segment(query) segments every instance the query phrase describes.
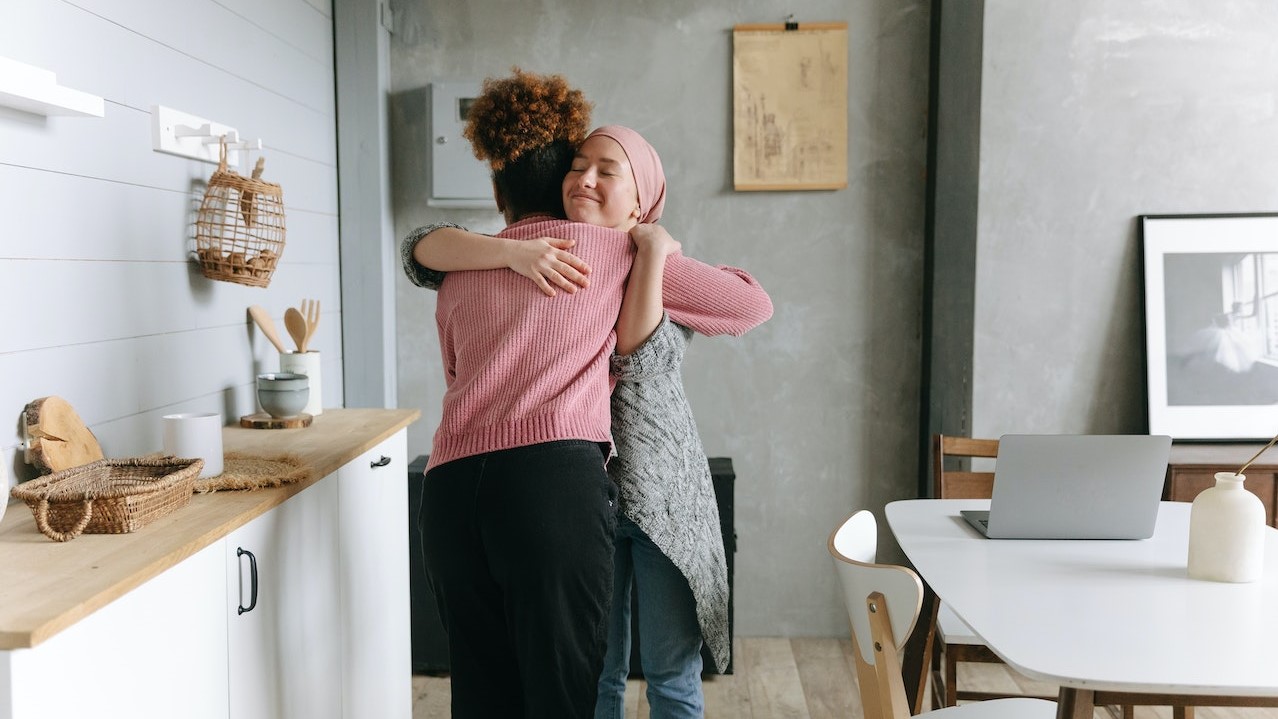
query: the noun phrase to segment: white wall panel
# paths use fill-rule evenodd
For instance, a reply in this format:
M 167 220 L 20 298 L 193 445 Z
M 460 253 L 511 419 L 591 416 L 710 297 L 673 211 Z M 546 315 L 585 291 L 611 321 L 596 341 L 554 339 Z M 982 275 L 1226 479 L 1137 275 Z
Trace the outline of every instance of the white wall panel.
M 217 165 L 152 151 L 150 140 L 150 113 L 107 102 L 103 119 L 51 118 L 44 124 L 7 123 L 4 127 L 7 142 L 0 144 L 0 163 L 43 169 L 69 174 L 183 192 L 201 191 Z M 281 185 L 285 207 L 336 213 L 336 165 L 327 165 L 268 149 L 262 179 Z M 252 174 L 248 168 L 236 170 L 241 175 Z
M 201 32 L 193 26 L 166 45 L 103 18 L 63 2 L 48 0 L 6 0 L 6 17 L 15 16 L 17 21 L 0 23 L 0 46 L 7 57 L 56 72 L 60 84 L 101 96 L 114 103 L 145 111 L 156 103 L 236 128 L 244 137 L 261 137 L 267 146 L 329 164 L 335 164 L 335 114 L 331 104 L 311 106 L 181 51 L 187 38 Z M 321 76 L 331 99 L 333 69 L 314 63 L 310 72 Z M 261 63 L 270 64 L 270 56 L 260 55 Z M 149 148 L 149 126 L 143 137 Z
M 0 32 L 0 54 L 53 71 L 61 84 L 106 98 L 105 118 L 47 118 L 0 108 L 0 268 L 0 305 L 9 308 L 0 328 L 0 418 L 0 457 L 11 460 L 19 444 L 17 417 L 28 401 L 51 394 L 67 398 L 99 438 L 108 456 L 129 456 L 159 450 L 161 415 L 181 411 L 219 411 L 229 424 L 256 410 L 254 375 L 278 369 L 278 354 L 247 317 L 247 306 L 258 303 L 269 310 L 286 344 L 283 311 L 308 297 L 321 300 L 324 311 L 313 345 L 323 353 L 325 407 L 343 405 L 340 282 L 331 12 L 302 0 L 178 0 L 163 3 L 152 0 L 5 0 Z M 150 105 L 164 105 L 234 127 L 265 142 L 266 179 L 283 186 L 287 229 L 285 252 L 267 289 L 205 279 L 191 258 L 196 210 L 214 165 L 152 151 Z M 33 473 L 18 460 L 15 468 L 22 479 Z
M 332 68 L 333 50 L 331 42 L 333 34 L 332 20 L 327 10 L 320 12 L 306 4 L 305 0 L 287 0 L 280 2 L 262 2 L 258 0 L 214 0 L 217 4 L 238 15 L 305 55 Z M 298 11 L 304 7 L 311 12 Z
M 239 324 L 249 305 L 260 304 L 281 319 L 286 306 L 296 306 L 303 297 L 337 298 L 334 274 L 323 265 L 291 265 L 282 262 L 272 278 L 270 287 L 265 289 L 206 279 L 192 262 L 106 262 L 63 260 L 9 260 L 0 265 L 0 306 L 25 307 L 27 311 L 13 313 L 0 340 L 0 353 L 38 349 Z
M 64 0 L 72 8 L 77 8 L 128 30 L 155 44 L 218 69 L 248 84 L 262 87 L 321 114 L 331 110 L 332 66 L 309 56 L 276 38 L 247 18 L 237 15 L 221 5 L 203 0 Z
M 324 0 L 304 0 L 310 7 L 324 16 L 331 18 L 332 16 L 332 11 L 331 2 Z
M 88 343 L 31 351 L 0 354 L 0 375 L 10 379 L 0 385 L 0 407 L 13 408 L 14 418 L 29 401 L 54 394 L 68 400 L 98 435 L 108 456 L 125 456 L 134 451 L 157 451 L 160 415 L 177 412 L 220 411 L 229 424 L 256 410 L 253 381 L 255 374 L 279 370 L 278 353 L 246 319 L 238 325 L 114 341 Z M 325 325 L 336 326 L 335 317 L 324 317 L 313 346 L 321 352 L 325 407 L 341 406 L 342 397 L 340 341 L 335 332 L 325 332 Z M 12 447 L 21 442 L 16 421 L 0 427 L 0 446 Z M 136 426 L 125 421 L 137 415 L 144 415 L 137 443 L 118 427 Z M 102 429 L 108 425 L 116 425 L 113 445 L 108 445 Z
M 147 187 L 0 163 L 0 187 L 22 187 L 24 192 L 0 192 L 0 217 L 5 218 L 5 237 L 0 249 L 0 258 L 158 261 L 183 261 L 188 255 L 194 239 L 193 221 L 203 195 L 202 191 L 191 192 Z M 287 264 L 316 263 L 334 265 L 338 262 L 336 215 L 295 208 L 287 188 L 285 192 L 286 240 L 283 262 Z M 94 242 L 86 242 L 86 234 L 91 234 Z
M 0 164 L 0 187 L 22 188 L 22 192 L 0 192 L 0 218 L 4 218 L 5 237 L 0 253 L 4 258 L 175 261 L 182 258 L 184 250 L 180 240 L 193 218 L 200 196 L 172 189 L 159 189 L 13 165 Z M 0 124 L 0 132 L 14 137 L 10 129 Z

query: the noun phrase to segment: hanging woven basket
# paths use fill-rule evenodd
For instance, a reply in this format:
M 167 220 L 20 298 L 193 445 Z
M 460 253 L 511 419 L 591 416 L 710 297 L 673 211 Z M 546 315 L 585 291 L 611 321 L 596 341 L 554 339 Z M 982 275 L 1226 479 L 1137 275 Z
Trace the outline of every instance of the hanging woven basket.
M 282 254 L 285 242 L 285 216 L 280 185 L 260 180 L 265 158 L 258 158 L 252 177 L 246 178 L 227 168 L 227 146 L 224 137 L 220 145 L 220 161 L 207 186 L 196 221 L 196 253 L 205 277 L 257 287 L 267 287 Z

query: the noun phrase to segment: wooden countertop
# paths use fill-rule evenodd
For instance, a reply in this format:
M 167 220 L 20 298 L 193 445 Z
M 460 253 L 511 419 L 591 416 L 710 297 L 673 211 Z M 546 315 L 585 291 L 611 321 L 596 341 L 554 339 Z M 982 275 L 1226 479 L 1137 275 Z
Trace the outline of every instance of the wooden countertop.
M 133 533 L 115 535 L 85 534 L 65 543 L 52 542 L 38 531 L 31 512 L 23 502 L 12 502 L 0 523 L 0 649 L 33 647 L 213 543 L 331 473 L 419 418 L 418 410 L 352 409 L 325 410 L 308 428 L 277 430 L 246 429 L 235 426 L 224 428 L 224 450 L 263 454 L 296 453 L 315 470 L 312 481 L 271 489 L 196 494 L 188 506 L 159 519 Z

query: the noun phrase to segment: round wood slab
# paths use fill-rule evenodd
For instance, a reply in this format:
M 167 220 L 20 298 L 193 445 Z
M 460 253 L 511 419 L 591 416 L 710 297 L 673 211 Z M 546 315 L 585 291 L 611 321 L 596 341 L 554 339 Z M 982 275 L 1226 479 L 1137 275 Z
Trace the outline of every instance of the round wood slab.
M 241 416 L 240 421 L 240 426 L 245 428 L 260 429 L 278 429 L 301 428 L 310 426 L 313 420 L 313 415 L 304 413 L 288 418 L 276 418 L 264 412 Z
M 37 399 L 27 404 L 22 415 L 23 430 L 27 441 L 25 460 L 43 471 L 54 472 L 80 466 L 105 458 L 97 438 L 87 427 L 71 405 L 65 400 L 55 395 Z

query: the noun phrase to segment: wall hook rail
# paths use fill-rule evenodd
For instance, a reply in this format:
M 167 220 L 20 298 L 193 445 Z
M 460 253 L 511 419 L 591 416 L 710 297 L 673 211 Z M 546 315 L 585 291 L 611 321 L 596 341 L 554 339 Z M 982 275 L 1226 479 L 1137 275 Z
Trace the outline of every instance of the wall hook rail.
M 219 162 L 219 144 L 225 136 L 228 151 L 227 160 L 229 165 L 239 166 L 247 163 L 247 158 L 240 156 L 254 150 L 260 151 L 263 146 L 261 138 L 243 139 L 235 128 L 230 127 L 159 105 L 153 105 L 151 109 L 153 150 L 215 164 Z

